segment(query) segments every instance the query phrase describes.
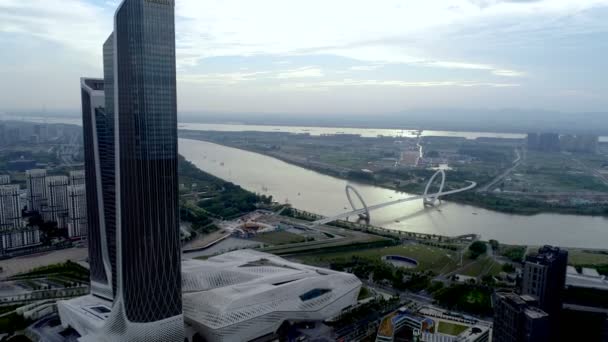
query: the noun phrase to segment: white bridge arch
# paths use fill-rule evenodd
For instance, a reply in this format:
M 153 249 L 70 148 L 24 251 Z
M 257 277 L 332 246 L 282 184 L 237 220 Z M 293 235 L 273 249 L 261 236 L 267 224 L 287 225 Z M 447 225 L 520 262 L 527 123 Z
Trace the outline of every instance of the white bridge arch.
M 398 204 L 415 200 L 423 199 L 423 204 L 426 206 L 432 206 L 436 204 L 442 196 L 453 194 L 470 190 L 477 186 L 477 183 L 472 181 L 468 181 L 469 185 L 462 188 L 443 192 L 446 179 L 446 175 L 444 170 L 439 170 L 430 178 L 425 188 L 423 195 L 419 195 L 370 206 L 368 206 L 359 192 L 351 185 L 347 185 L 345 190 L 346 192 L 347 198 L 353 210 L 330 217 L 324 218 L 311 223 L 312 226 L 316 226 L 329 223 L 338 220 L 347 218 L 353 216 L 358 216 L 369 223 L 371 217 L 370 213 L 375 210 Z M 439 189 L 436 193 L 428 193 L 432 184 L 438 176 L 441 176 L 441 181 Z M 351 192 L 355 194 L 364 208 L 357 209 L 352 199 Z

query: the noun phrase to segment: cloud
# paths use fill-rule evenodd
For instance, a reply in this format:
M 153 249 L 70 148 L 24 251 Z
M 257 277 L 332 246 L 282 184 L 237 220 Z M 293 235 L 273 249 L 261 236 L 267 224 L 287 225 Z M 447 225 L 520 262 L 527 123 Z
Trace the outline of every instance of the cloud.
M 100 63 L 93 58 L 101 56 L 101 45 L 111 30 L 112 25 L 111 18 L 105 8 L 80 0 L 62 0 L 60 5 L 55 1 L 39 0 L 0 0 L 0 34 L 17 34 L 26 38 L 30 36 L 57 44 L 62 47 L 67 47 L 69 52 L 80 55 L 86 63 Z
M 438 87 L 491 87 L 495 88 L 508 87 L 516 87 L 520 84 L 512 83 L 498 83 L 474 81 L 418 81 L 386 80 L 364 79 L 345 79 L 338 81 L 329 81 L 319 82 L 301 83 L 283 84 L 283 87 L 288 88 L 307 89 L 339 87 L 405 87 L 410 88 L 415 87 L 419 88 Z
M 179 81 L 191 83 L 201 83 L 211 85 L 232 85 L 244 82 L 249 82 L 258 80 L 260 75 L 261 76 L 267 75 L 271 73 L 270 71 L 258 71 L 254 72 L 243 72 L 221 73 L 197 74 L 191 73 L 181 74 L 177 77 Z
M 355 71 L 373 71 L 378 69 L 384 67 L 384 65 L 360 65 L 358 66 L 354 66 L 350 67 L 350 70 Z
M 314 67 L 303 67 L 295 69 L 288 70 L 278 73 L 279 74 L 275 77 L 279 79 L 304 78 L 311 78 L 322 77 L 325 75 L 321 69 Z
M 431 104 L 458 92 L 454 88 L 477 87 L 483 88 L 524 87 L 526 94 L 556 93 L 569 87 L 580 87 L 599 94 L 606 91 L 606 80 L 589 77 L 584 68 L 592 63 L 594 69 L 602 70 L 606 62 L 598 62 L 605 48 L 602 39 L 608 31 L 608 0 L 427 0 L 423 1 L 379 0 L 374 1 L 330 0 L 287 1 L 283 0 L 176 0 L 177 65 L 179 81 L 189 83 L 179 91 L 204 104 L 194 93 L 204 87 L 241 85 L 245 88 L 282 86 L 302 89 L 348 87 L 364 92 L 371 88 L 391 87 L 396 89 L 408 87 L 421 94 L 420 101 L 425 100 L 423 89 L 434 88 L 444 97 L 429 96 Z M 0 0 L 0 45 L 13 47 L 0 53 L 0 63 L 25 76 L 37 79 L 44 78 L 58 82 L 54 74 L 71 72 L 63 88 L 44 85 L 43 91 L 49 91 L 49 98 L 60 98 L 59 89 L 69 88 L 74 74 L 101 73 L 101 45 L 111 31 L 113 13 L 119 0 Z M 11 103 L 16 94 L 6 76 L 0 86 L 8 90 L 0 102 Z M 76 107 L 80 96 L 76 91 L 66 106 Z M 482 106 L 495 100 L 488 97 L 479 101 Z M 24 56 L 28 57 L 22 68 L 17 66 Z M 36 101 L 23 98 L 20 103 Z M 369 79 L 357 80 L 358 75 Z M 233 96 L 243 95 L 233 91 Z
M 523 72 L 516 71 L 512 70 L 502 69 L 496 69 L 492 70 L 492 72 L 494 75 L 507 77 L 522 77 L 527 75 Z

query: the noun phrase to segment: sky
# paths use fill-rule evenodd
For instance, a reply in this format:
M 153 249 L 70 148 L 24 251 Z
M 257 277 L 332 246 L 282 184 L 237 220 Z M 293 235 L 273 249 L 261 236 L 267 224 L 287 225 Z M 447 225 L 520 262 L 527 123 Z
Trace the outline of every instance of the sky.
M 388 113 L 425 108 L 493 109 L 509 108 L 536 109 L 570 112 L 605 111 L 608 103 L 608 0 L 216 0 L 176 0 L 176 30 L 178 105 L 180 112 L 204 113 L 367 114 Z M 79 78 L 83 76 L 100 77 L 102 73 L 102 45 L 112 29 L 117 0 L 0 0 L 0 110 L 63 110 L 76 112 L 80 106 Z

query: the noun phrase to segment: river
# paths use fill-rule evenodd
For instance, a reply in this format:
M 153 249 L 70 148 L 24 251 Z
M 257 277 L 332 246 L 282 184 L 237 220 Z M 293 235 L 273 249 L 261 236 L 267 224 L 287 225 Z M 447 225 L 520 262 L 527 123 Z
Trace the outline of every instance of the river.
M 212 131 L 233 132 L 251 131 L 264 132 L 277 132 L 302 134 L 306 133 L 315 136 L 326 134 L 355 134 L 364 137 L 374 137 L 383 136 L 413 138 L 418 135 L 418 131 L 414 129 L 392 129 L 370 128 L 350 128 L 328 127 L 300 126 L 284 126 L 262 125 L 230 124 L 190 123 L 179 123 L 178 128 L 186 130 Z M 457 137 L 469 139 L 486 138 L 521 139 L 525 139 L 527 134 L 513 133 L 487 132 L 450 131 L 432 130 L 422 130 L 420 136 Z M 599 142 L 608 142 L 608 136 L 599 136 Z
M 389 228 L 407 231 L 455 236 L 473 233 L 481 235 L 483 239 L 496 239 L 504 243 L 538 245 L 551 244 L 568 247 L 601 248 L 608 246 L 608 219 L 600 217 L 552 214 L 540 214 L 532 216 L 513 215 L 501 213 L 451 202 L 444 202 L 436 208 L 424 208 L 421 201 L 414 201 L 371 212 L 372 224 Z M 344 191 L 345 186 L 350 183 L 357 188 L 369 205 L 385 202 L 411 195 L 370 185 L 354 183 L 298 167 L 268 156 L 197 140 L 180 139 L 180 153 L 202 170 L 255 192 L 273 196 L 276 201 L 291 203 L 294 207 L 328 216 L 350 210 Z

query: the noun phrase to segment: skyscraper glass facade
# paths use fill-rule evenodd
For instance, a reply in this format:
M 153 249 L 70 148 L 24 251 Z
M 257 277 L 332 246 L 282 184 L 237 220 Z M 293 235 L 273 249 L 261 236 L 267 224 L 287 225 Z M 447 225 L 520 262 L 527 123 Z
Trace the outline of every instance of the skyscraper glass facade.
M 181 315 L 181 275 L 180 264 L 181 252 L 179 230 L 177 168 L 177 126 L 175 52 L 174 6 L 173 0 L 125 0 L 117 12 L 115 19 L 115 84 L 118 88 L 114 107 L 118 125 L 117 168 L 117 194 L 120 211 L 118 223 L 121 267 L 120 282 L 126 317 L 131 322 L 153 322 Z
M 108 279 L 104 266 L 102 252 L 102 245 L 101 241 L 102 237 L 101 230 L 103 215 L 98 208 L 101 208 L 99 189 L 97 183 L 100 176 L 97 169 L 96 158 L 98 146 L 98 129 L 96 119 L 100 113 L 103 113 L 102 108 L 92 105 L 93 101 L 94 92 L 103 90 L 104 84 L 103 80 L 82 79 L 81 84 L 81 88 L 83 123 L 83 132 L 85 171 L 86 200 L 87 206 L 88 230 L 87 234 L 88 238 L 90 274 L 92 293 L 105 296 L 111 295 L 104 291 L 99 292 L 99 285 L 108 285 Z

